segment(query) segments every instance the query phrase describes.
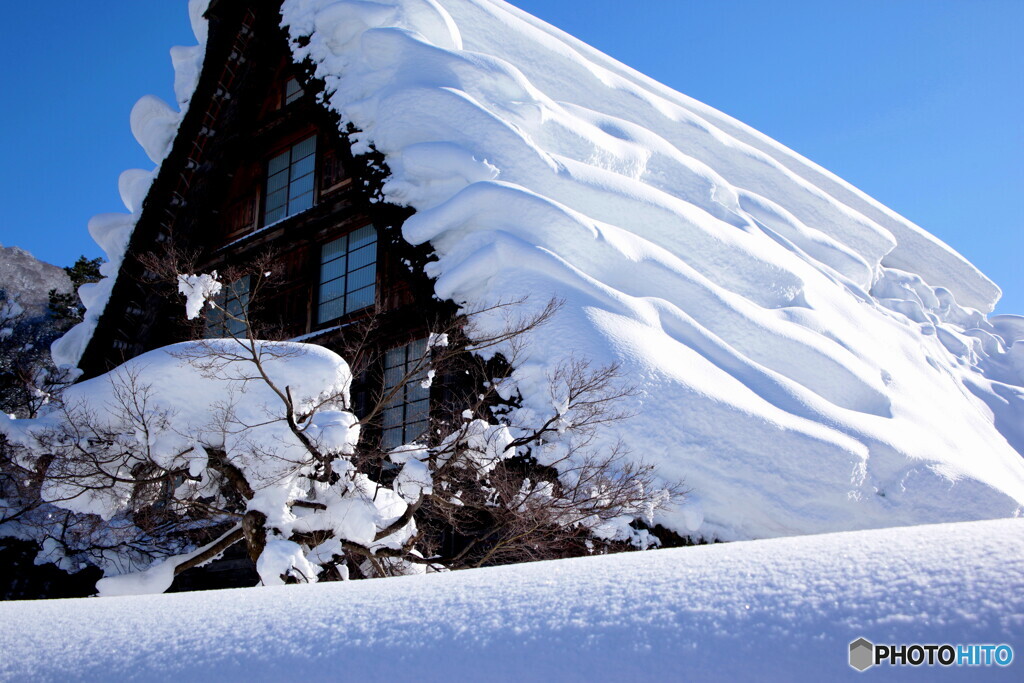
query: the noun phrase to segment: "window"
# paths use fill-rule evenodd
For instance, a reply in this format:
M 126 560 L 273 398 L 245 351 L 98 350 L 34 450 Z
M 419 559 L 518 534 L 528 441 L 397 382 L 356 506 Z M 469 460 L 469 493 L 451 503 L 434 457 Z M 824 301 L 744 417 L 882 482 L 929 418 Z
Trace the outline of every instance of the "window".
M 322 246 L 319 285 L 319 301 L 317 323 L 323 323 L 372 305 L 375 301 L 377 235 L 373 225 L 368 225 Z
M 399 389 L 397 394 L 386 404 L 383 413 L 382 448 L 391 449 L 416 440 L 423 436 L 428 430 L 430 388 L 423 385 L 426 378 L 425 365 L 422 361 L 427 351 L 425 338 L 390 350 L 385 353 L 384 393 L 385 397 L 418 367 L 418 371 Z
M 322 151 L 320 166 L 320 188 L 321 196 L 332 192 L 347 184 L 349 180 L 340 155 L 336 151 L 329 146 Z
M 302 97 L 304 93 L 304 90 L 295 78 L 293 76 L 286 81 L 285 86 L 284 107 L 296 101 Z
M 250 290 L 250 277 L 246 275 L 223 286 L 220 292 L 213 300 L 218 308 L 206 308 L 205 333 L 205 338 L 240 337 L 246 335 L 247 328 L 245 321 L 249 302 Z
M 308 209 L 313 205 L 316 139 L 314 135 L 299 142 L 284 152 L 270 159 L 268 165 L 266 199 L 264 209 L 264 224 L 270 224 Z

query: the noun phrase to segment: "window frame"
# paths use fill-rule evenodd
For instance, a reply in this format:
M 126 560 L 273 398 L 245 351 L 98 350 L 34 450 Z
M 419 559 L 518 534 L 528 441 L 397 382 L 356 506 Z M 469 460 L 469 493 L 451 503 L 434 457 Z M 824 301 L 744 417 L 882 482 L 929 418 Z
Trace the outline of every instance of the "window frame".
M 304 212 L 317 205 L 319 198 L 318 190 L 319 135 L 313 132 L 285 146 L 266 160 L 263 167 L 261 212 L 261 225 L 265 227 L 282 221 Z M 312 140 L 311 151 L 296 158 L 296 150 Z M 308 178 L 308 189 L 292 194 L 296 184 Z M 284 192 L 284 202 L 271 207 L 272 196 Z M 309 199 L 308 205 L 293 208 L 291 204 L 308 195 Z M 287 162 L 275 171 L 275 164 L 283 157 L 287 157 Z M 271 218 L 271 214 L 280 210 L 284 212 Z M 281 183 L 280 187 L 273 189 L 274 183 Z
M 283 109 L 289 106 L 295 102 L 301 100 L 305 94 L 305 90 L 299 80 L 294 76 L 288 76 L 285 80 L 281 90 L 281 108 Z M 294 82 L 295 90 L 290 92 L 290 87 Z
M 430 349 L 427 345 L 428 339 L 423 337 L 386 350 L 384 354 L 381 384 L 383 398 L 404 379 L 409 377 L 397 394 L 385 403 L 381 411 L 380 426 L 380 442 L 382 450 L 388 451 L 406 444 L 420 441 L 429 436 L 432 401 L 430 385 L 423 388 L 422 384 L 428 377 Z M 429 361 L 421 364 L 420 370 L 410 376 L 415 367 L 425 358 Z M 391 436 L 397 434 L 397 440 Z
M 371 222 L 321 244 L 319 250 L 316 295 L 316 304 L 314 312 L 315 327 L 323 327 L 352 314 L 376 305 L 379 288 L 378 278 L 379 262 L 379 236 L 375 227 Z M 356 280 L 357 286 L 352 286 L 352 275 L 361 273 L 370 275 L 367 285 L 360 279 Z M 328 309 L 325 316 L 325 306 L 339 301 L 341 305 L 340 309 Z M 369 290 L 368 300 L 353 296 Z M 360 240 L 353 250 L 353 238 Z M 334 295 L 325 298 L 325 292 Z

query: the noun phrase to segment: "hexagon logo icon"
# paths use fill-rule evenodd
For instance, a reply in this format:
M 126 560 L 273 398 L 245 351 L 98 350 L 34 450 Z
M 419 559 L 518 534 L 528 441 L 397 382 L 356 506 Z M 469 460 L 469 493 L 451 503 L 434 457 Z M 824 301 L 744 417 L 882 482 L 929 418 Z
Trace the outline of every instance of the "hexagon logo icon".
M 857 670 L 862 672 L 872 666 L 874 662 L 873 649 L 875 648 L 871 642 L 862 637 L 850 643 L 849 650 L 849 662 L 850 666 Z

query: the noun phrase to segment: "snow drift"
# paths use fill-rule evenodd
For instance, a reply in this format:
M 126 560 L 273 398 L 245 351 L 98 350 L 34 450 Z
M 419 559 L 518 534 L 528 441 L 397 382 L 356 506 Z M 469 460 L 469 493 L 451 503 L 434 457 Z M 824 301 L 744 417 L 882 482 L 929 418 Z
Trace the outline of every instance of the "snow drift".
M 555 322 L 536 333 L 534 358 L 515 372 L 528 411 L 546 407 L 543 376 L 569 353 L 618 364 L 645 392 L 636 419 L 618 432 L 636 454 L 657 462 L 663 477 L 684 479 L 693 494 L 689 506 L 662 520 L 674 529 L 730 539 L 1017 514 L 1024 499 L 1024 468 L 1019 417 L 1024 408 L 1018 337 L 984 320 L 999 290 L 953 250 L 835 177 L 745 126 L 656 83 L 503 2 L 487 0 L 411 0 L 371 3 L 318 0 L 285 0 L 283 11 L 297 60 L 310 59 L 327 85 L 326 103 L 360 130 L 356 150 L 372 146 L 385 154 L 392 173 L 384 188 L 385 199 L 417 209 L 403 230 L 410 243 L 429 243 L 439 258 L 432 268 L 438 295 L 475 306 L 526 295 L 541 303 L 554 295 L 568 302 Z
M 382 198 L 417 209 L 403 229 L 408 242 L 429 244 L 439 257 L 431 268 L 438 295 L 476 308 L 526 295 L 539 306 L 554 296 L 567 301 L 554 322 L 535 333 L 533 358 L 514 373 L 527 412 L 550 408 L 546 375 L 569 355 L 618 364 L 641 391 L 634 420 L 613 433 L 669 480 L 683 479 L 691 492 L 687 505 L 659 521 L 682 533 L 732 539 L 1019 515 L 1024 498 L 1024 317 L 985 318 L 999 295 L 999 289 L 954 250 L 843 181 L 747 126 L 645 77 L 501 0 L 285 0 L 282 11 L 297 60 L 309 60 L 326 84 L 325 103 L 360 130 L 354 151 L 381 150 L 391 170 Z M 145 147 L 159 157 L 160 112 L 148 104 L 153 124 L 135 126 Z M 103 306 L 90 301 L 90 316 Z
M 486 681 L 705 680 L 864 680 L 858 676 L 929 680 L 1019 680 L 1020 661 L 1005 667 L 876 667 L 861 675 L 847 665 L 848 644 L 861 636 L 875 643 L 1008 643 L 1019 660 L 1024 629 L 1024 521 L 1000 520 L 769 540 L 537 563 L 451 573 L 368 581 L 119 598 L 0 603 L 0 678 L 7 680 L 357 680 Z

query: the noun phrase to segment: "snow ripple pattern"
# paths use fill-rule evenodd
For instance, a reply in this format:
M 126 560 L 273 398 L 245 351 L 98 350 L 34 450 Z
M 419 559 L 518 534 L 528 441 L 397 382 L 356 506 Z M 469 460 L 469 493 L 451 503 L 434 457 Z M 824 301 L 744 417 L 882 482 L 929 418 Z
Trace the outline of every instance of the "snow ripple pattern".
M 554 323 L 537 332 L 537 354 L 515 372 L 527 413 L 551 405 L 544 377 L 570 354 L 618 364 L 643 390 L 635 419 L 615 433 L 668 479 L 682 478 L 692 491 L 688 504 L 660 520 L 679 531 L 730 539 L 1017 515 L 1024 500 L 1024 395 L 1020 338 L 985 318 L 1000 290 L 953 250 L 841 180 L 739 122 L 648 79 L 578 41 L 499 0 L 286 0 L 282 10 L 297 60 L 310 59 L 327 85 L 325 103 L 360 130 L 355 151 L 380 150 L 393 171 L 383 190 L 386 200 L 417 209 L 404 228 L 405 239 L 435 249 L 436 294 L 474 307 L 529 294 L 538 305 L 553 295 L 567 301 Z
M 537 333 L 541 354 L 519 368 L 515 376 L 529 412 L 550 405 L 543 378 L 570 354 L 619 363 L 644 391 L 636 419 L 617 434 L 668 478 L 682 477 L 693 492 L 687 506 L 662 520 L 677 530 L 735 538 L 1015 515 L 1024 501 L 1021 346 L 972 307 L 990 311 L 999 290 L 957 253 L 847 184 L 738 122 L 659 85 L 505 3 L 488 0 L 398 0 L 372 3 L 341 0 L 286 0 L 283 13 L 297 59 L 311 59 L 327 86 L 326 103 L 360 130 L 356 151 L 374 147 L 385 154 L 393 174 L 384 187 L 385 199 L 417 209 L 403 230 L 410 243 L 430 243 L 440 259 L 432 267 L 438 295 L 474 306 L 528 294 L 536 301 L 555 295 L 568 302 L 554 323 Z

